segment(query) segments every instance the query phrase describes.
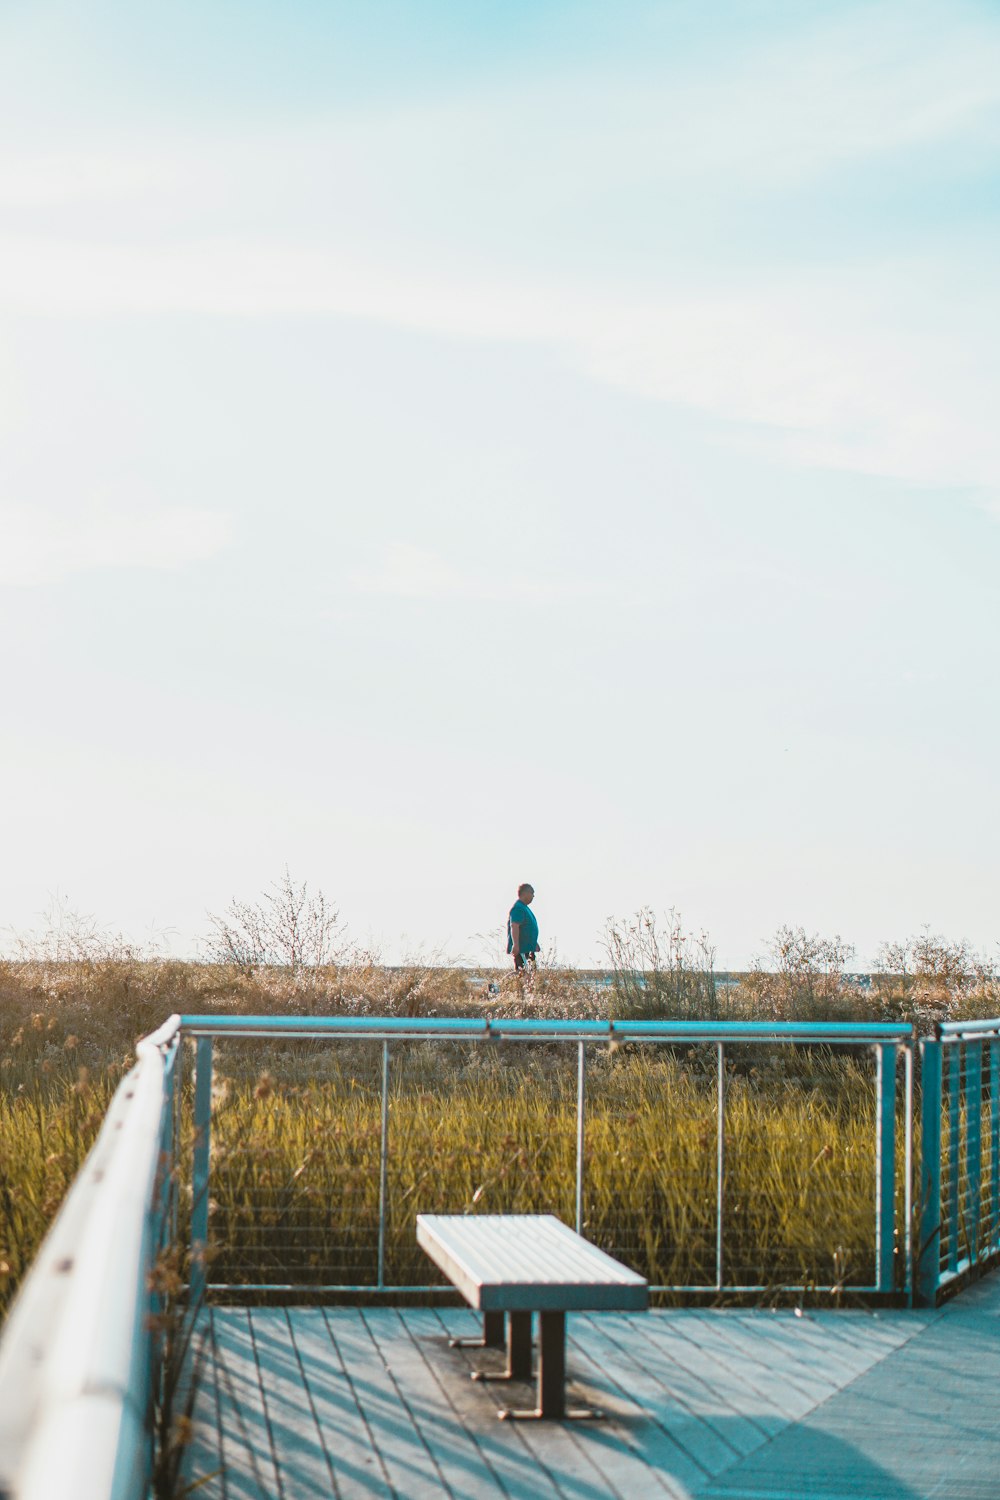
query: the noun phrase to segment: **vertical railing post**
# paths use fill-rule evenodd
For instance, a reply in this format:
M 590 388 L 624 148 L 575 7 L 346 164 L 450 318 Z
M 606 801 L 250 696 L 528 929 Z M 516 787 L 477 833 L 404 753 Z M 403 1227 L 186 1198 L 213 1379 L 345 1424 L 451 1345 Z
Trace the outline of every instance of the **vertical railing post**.
M 718 1042 L 717 1047 L 717 1121 L 716 1166 L 717 1184 L 716 1201 L 716 1289 L 721 1291 L 724 1284 L 723 1242 L 724 1236 L 724 1186 L 725 1164 L 725 1072 L 724 1043 Z
M 388 1128 L 389 1041 L 384 1039 L 382 1049 L 380 1163 L 378 1221 L 378 1246 L 377 1285 L 380 1290 L 385 1287 L 385 1250 L 387 1201 Z
M 179 1178 L 181 1155 L 181 1117 L 183 1094 L 183 1075 L 185 1051 L 182 1032 L 177 1040 L 172 1081 L 173 1085 L 171 1158 L 174 1175 L 170 1233 L 172 1243 L 179 1244 L 178 1220 L 180 1195 L 179 1188 Z
M 876 1287 L 881 1292 L 893 1290 L 895 1234 L 895 1109 L 896 1083 L 896 1049 L 894 1044 L 876 1046 Z
M 585 1114 L 585 1042 L 581 1040 L 578 1044 L 577 1096 L 576 1176 L 575 1223 L 576 1234 L 582 1234 L 583 1220 L 584 1148 Z
M 914 1070 L 914 1041 L 903 1047 L 904 1067 L 904 1225 L 905 1287 L 908 1306 L 912 1308 L 914 1301 L 913 1220 Z
M 950 1272 L 957 1272 L 959 1257 L 959 1211 L 961 1164 L 961 1081 L 964 1044 L 959 1040 L 950 1044 L 945 1050 L 948 1097 L 948 1169 L 946 1218 L 947 1226 L 947 1265 Z
M 209 1202 L 210 1141 L 213 1062 L 213 1040 L 211 1036 L 198 1036 L 196 1043 L 196 1059 L 192 1180 L 191 1260 L 191 1301 L 194 1306 L 204 1297 L 206 1287 Z
M 1000 1246 L 1000 1045 L 995 1037 L 988 1044 L 990 1111 L 990 1177 L 991 1181 L 988 1247 L 991 1252 Z
M 161 1128 L 159 1178 L 157 1248 L 162 1249 L 165 1244 L 175 1240 L 176 1167 L 175 1132 L 176 1092 L 175 1081 L 180 1042 L 175 1039 L 164 1054 L 163 1089 L 164 1108 Z
M 924 1305 L 935 1305 L 940 1278 L 941 1228 L 941 1128 L 942 1106 L 942 1044 L 938 1041 L 922 1041 L 920 1167 L 919 1184 L 920 1225 L 918 1239 L 917 1300 Z
M 967 1237 L 970 1262 L 975 1265 L 980 1253 L 982 1204 L 982 1042 L 971 1041 L 965 1044 L 965 1086 L 967 1214 Z

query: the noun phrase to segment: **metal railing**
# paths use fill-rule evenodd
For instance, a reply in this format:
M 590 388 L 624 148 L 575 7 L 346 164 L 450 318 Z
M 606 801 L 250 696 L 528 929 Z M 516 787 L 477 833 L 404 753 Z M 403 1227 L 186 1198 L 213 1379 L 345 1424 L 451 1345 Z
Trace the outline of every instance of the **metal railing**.
M 1000 1019 L 940 1024 L 934 1039 L 921 1040 L 921 1160 L 919 1190 L 919 1259 L 917 1293 L 920 1302 L 934 1303 L 940 1292 L 973 1269 L 1000 1255 Z
M 79 1494 L 138 1500 L 147 1493 L 152 1461 L 152 1410 L 158 1339 L 150 1319 L 157 1307 L 150 1276 L 156 1257 L 175 1229 L 173 1173 L 165 1169 L 174 1156 L 174 1095 L 181 1020 L 176 1016 L 137 1046 L 137 1062 L 115 1093 L 96 1142 L 62 1206 L 9 1313 L 0 1347 L 0 1495 L 11 1500 L 44 1500 Z
M 567 1198 L 564 1216 L 588 1234 L 588 1117 L 598 1089 L 591 1060 L 617 1046 L 693 1051 L 708 1048 L 714 1056 L 714 1139 L 705 1141 L 705 1154 L 713 1160 L 711 1258 L 702 1276 L 653 1283 L 653 1290 L 672 1293 L 849 1292 L 912 1295 L 913 1034 L 910 1026 L 842 1023 L 474 1020 L 355 1018 L 224 1017 L 188 1015 L 181 1018 L 185 1035 L 195 1038 L 195 1057 L 192 1240 L 195 1292 L 289 1294 L 305 1290 L 332 1295 L 422 1293 L 442 1290 L 439 1283 L 416 1277 L 399 1275 L 389 1263 L 388 1231 L 393 1195 L 393 1106 L 408 1069 L 407 1049 L 417 1045 L 454 1043 L 466 1048 L 501 1043 L 557 1049 L 575 1064 L 573 1085 L 567 1080 L 561 1118 L 575 1106 L 572 1209 Z M 737 1212 L 727 1193 L 733 1142 L 727 1127 L 730 1055 L 783 1047 L 849 1050 L 874 1057 L 874 1106 L 868 1168 L 871 1236 L 864 1261 L 869 1274 L 851 1279 L 850 1271 L 795 1279 L 755 1277 L 747 1247 L 734 1257 L 727 1231 Z M 366 1119 L 377 1120 L 378 1153 L 368 1172 L 378 1180 L 374 1238 L 365 1241 L 358 1230 L 348 1247 L 322 1245 L 316 1272 L 290 1277 L 285 1257 L 315 1231 L 315 1220 L 283 1202 L 251 1215 L 242 1240 L 239 1220 L 228 1218 L 221 1258 L 212 1259 L 209 1230 L 218 1208 L 213 1180 L 213 1084 L 217 1048 L 242 1047 L 242 1066 L 248 1064 L 245 1045 L 257 1039 L 291 1048 L 307 1043 L 378 1049 L 367 1070 Z M 632 1224 L 601 1241 L 624 1261 L 636 1264 L 637 1246 L 627 1238 L 647 1233 L 652 1210 L 637 1202 Z M 260 1262 L 285 1270 L 285 1275 L 260 1274 Z M 408 1213 L 421 1206 L 408 1186 Z M 324 1276 L 332 1261 L 342 1274 Z

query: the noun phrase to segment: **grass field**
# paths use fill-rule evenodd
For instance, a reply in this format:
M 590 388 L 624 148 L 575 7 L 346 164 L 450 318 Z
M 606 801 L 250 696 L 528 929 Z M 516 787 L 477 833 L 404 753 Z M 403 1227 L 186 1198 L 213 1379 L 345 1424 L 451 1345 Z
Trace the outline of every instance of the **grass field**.
M 542 970 L 533 989 L 522 994 L 508 976 L 496 975 L 492 991 L 457 969 L 362 967 L 244 973 L 223 966 L 90 958 L 68 963 L 21 961 L 0 964 L 0 1311 L 6 1306 L 87 1151 L 136 1042 L 173 1011 L 226 1013 L 570 1016 L 638 1014 L 874 1020 L 996 1014 L 1000 1001 L 995 975 L 972 970 L 887 973 L 862 991 L 834 972 L 755 971 L 719 996 L 700 972 L 649 968 L 641 985 L 624 967 L 599 991 L 572 972 Z M 212 1236 L 219 1248 L 213 1279 L 285 1280 L 291 1267 L 306 1280 L 371 1282 L 374 1267 L 379 1124 L 374 1049 L 255 1049 L 220 1046 L 214 1132 Z M 727 1085 L 726 1278 L 765 1282 L 866 1280 L 872 1245 L 872 1089 L 870 1060 L 774 1048 L 734 1053 Z M 413 1217 L 418 1210 L 549 1209 L 573 1218 L 575 1089 L 571 1057 L 555 1048 L 422 1048 L 415 1044 L 398 1050 L 393 1066 L 386 1266 L 389 1279 L 425 1281 L 429 1270 L 413 1247 Z M 687 1055 L 593 1048 L 588 1066 L 586 1228 L 590 1236 L 665 1283 L 703 1282 L 714 1274 L 715 1142 L 715 1058 L 695 1048 Z

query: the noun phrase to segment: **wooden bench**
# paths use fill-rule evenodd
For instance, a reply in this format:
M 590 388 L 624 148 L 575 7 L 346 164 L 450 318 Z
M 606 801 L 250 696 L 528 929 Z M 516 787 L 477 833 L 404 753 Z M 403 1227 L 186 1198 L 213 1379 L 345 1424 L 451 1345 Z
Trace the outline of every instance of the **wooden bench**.
M 643 1310 L 648 1307 L 648 1282 L 582 1238 L 553 1215 L 419 1215 L 417 1219 L 417 1241 L 473 1307 L 484 1313 L 484 1346 L 500 1343 L 502 1319 L 507 1319 L 507 1368 L 503 1375 L 473 1374 L 474 1379 L 531 1379 L 532 1313 L 540 1315 L 540 1341 L 537 1406 L 529 1411 L 502 1410 L 500 1417 L 556 1418 L 598 1415 L 590 1410 L 567 1410 L 565 1395 L 565 1336 L 567 1311 Z

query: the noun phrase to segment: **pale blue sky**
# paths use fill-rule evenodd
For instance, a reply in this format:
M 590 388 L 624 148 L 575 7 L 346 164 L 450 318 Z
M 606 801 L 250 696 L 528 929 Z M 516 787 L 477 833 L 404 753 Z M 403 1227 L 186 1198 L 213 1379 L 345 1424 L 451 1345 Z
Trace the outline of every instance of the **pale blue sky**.
M 521 879 L 535 882 L 542 931 L 568 961 L 593 962 L 604 917 L 650 903 L 711 931 L 723 965 L 744 965 L 784 921 L 853 940 L 861 960 L 924 923 L 987 948 L 1000 936 L 996 905 L 1000 476 L 1000 11 L 993 3 L 465 4 L 188 3 L 162 6 L 10 0 L 0 12 L 0 619 L 3 635 L 0 927 L 31 928 L 53 891 L 135 937 L 169 927 L 176 952 L 191 952 L 211 910 L 260 890 L 285 866 L 336 898 L 353 933 L 395 958 L 416 950 L 480 960 Z

